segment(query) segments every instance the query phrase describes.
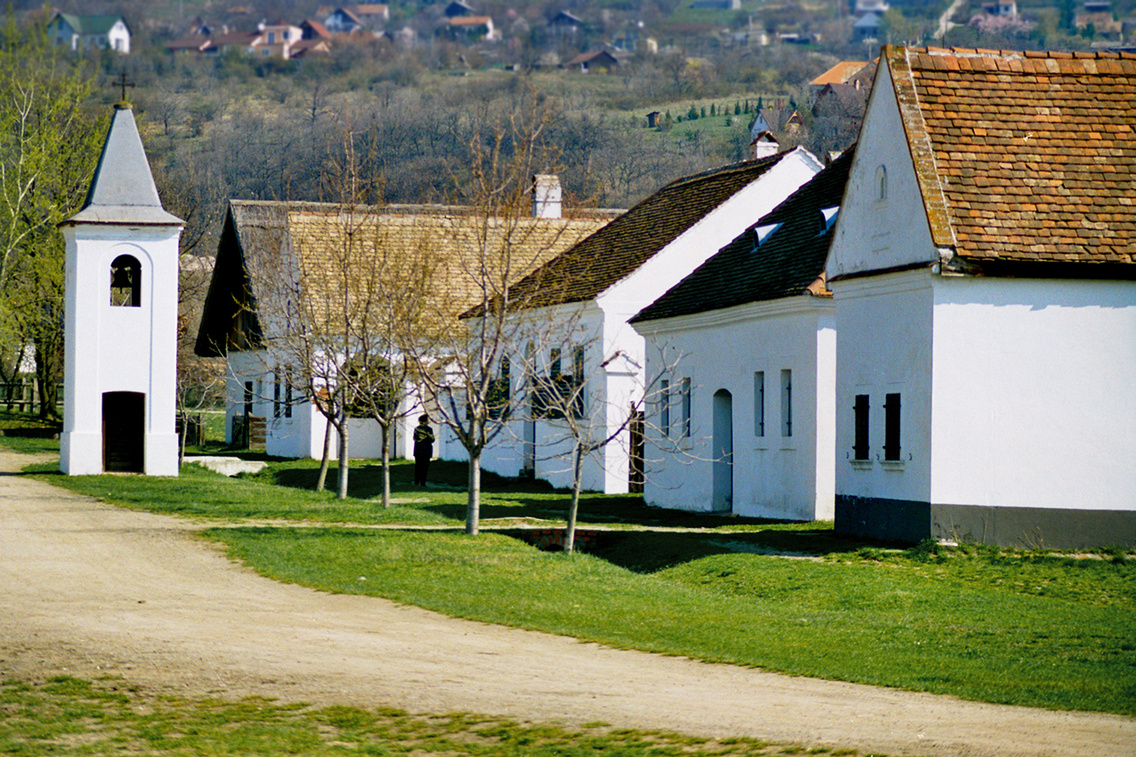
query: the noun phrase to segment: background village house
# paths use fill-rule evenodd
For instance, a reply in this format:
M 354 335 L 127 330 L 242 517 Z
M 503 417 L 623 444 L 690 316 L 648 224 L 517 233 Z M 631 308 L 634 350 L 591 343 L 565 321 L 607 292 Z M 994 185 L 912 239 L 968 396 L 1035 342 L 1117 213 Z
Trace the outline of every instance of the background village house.
M 125 54 L 130 52 L 131 32 L 122 16 L 113 14 L 99 15 L 83 15 L 56 13 L 48 23 L 47 34 L 49 38 L 73 51 L 96 49 L 110 49 Z

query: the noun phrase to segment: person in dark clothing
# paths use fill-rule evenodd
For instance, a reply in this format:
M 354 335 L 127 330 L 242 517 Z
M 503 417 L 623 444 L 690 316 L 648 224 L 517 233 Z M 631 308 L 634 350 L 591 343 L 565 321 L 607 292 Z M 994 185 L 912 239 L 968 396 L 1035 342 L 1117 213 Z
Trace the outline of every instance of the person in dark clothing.
M 429 416 L 424 414 L 419 417 L 419 425 L 415 428 L 413 436 L 414 442 L 415 473 L 414 485 L 425 486 L 429 466 L 433 453 L 433 447 L 435 439 L 434 434 L 429 424 Z

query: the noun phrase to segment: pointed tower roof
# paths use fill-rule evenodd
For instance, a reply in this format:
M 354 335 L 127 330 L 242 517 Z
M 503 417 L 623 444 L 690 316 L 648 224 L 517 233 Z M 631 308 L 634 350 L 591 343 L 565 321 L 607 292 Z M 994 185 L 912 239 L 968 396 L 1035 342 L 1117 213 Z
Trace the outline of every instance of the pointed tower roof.
M 65 223 L 121 224 L 140 225 L 183 225 L 183 221 L 163 209 L 131 108 L 121 104 L 116 106 L 109 131 L 83 208 Z

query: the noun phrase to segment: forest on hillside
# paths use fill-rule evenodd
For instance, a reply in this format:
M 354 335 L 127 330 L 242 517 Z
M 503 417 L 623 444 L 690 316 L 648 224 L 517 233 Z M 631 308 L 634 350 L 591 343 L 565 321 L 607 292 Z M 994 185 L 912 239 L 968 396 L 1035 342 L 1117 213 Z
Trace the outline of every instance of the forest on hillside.
M 342 201 L 343 166 L 365 180 L 352 191 L 367 200 L 395 203 L 462 202 L 462 169 L 478 139 L 487 139 L 523 103 L 538 103 L 545 172 L 560 174 L 570 203 L 596 207 L 628 207 L 676 177 L 748 158 L 751 126 L 757 105 L 799 111 L 804 128 L 777 133 L 783 147 L 802 145 L 820 155 L 847 147 L 855 137 L 864 93 L 842 114 L 814 114 L 809 81 L 842 59 L 867 60 L 883 41 L 925 42 L 947 1 L 897 0 L 884 18 L 885 40 L 856 41 L 850 32 L 854 2 L 823 4 L 742 2 L 739 10 L 696 10 L 688 0 L 550 0 L 518 4 L 502 0 L 469 0 L 468 5 L 497 18 L 503 35 L 494 44 L 436 34 L 448 2 L 413 0 L 391 3 L 387 29 L 420 28 L 414 43 L 395 42 L 377 29 L 332 39 L 328 53 L 289 61 L 232 50 L 210 55 L 168 53 L 165 44 L 188 33 L 194 24 L 249 30 L 262 21 L 296 23 L 334 8 L 318 0 L 252 0 L 243 4 L 205 0 L 57 0 L 60 11 L 123 13 L 134 34 L 130 55 L 86 51 L 83 64 L 102 83 L 89 104 L 104 107 L 118 98 L 111 81 L 125 75 L 165 203 L 190 222 L 182 244 L 186 251 L 211 255 L 227 198 Z M 1088 39 L 1062 30 L 1058 5 L 1042 6 L 1031 27 L 982 30 L 961 23 L 947 42 L 1004 47 L 1085 46 Z M 608 72 L 586 74 L 557 65 L 583 50 L 607 47 L 630 29 L 654 42 L 619 52 L 619 66 Z M 552 35 L 547 20 L 563 9 L 582 20 L 578 30 Z M 758 42 L 786 30 L 811 43 Z M 964 20 L 981 2 L 965 0 L 956 16 Z M 20 10 L 40 7 L 31 0 L 14 5 L 18 19 L 33 18 Z M 661 114 L 656 128 L 646 128 L 649 112 Z

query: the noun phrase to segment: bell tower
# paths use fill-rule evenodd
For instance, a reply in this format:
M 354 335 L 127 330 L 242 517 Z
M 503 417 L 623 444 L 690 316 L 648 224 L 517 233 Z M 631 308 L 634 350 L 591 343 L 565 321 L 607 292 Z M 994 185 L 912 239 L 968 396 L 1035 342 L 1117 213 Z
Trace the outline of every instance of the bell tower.
M 64 427 L 61 442 L 61 470 L 71 476 L 117 471 L 174 476 L 178 474 L 178 443 L 175 428 L 179 254 L 177 245 L 184 221 L 166 212 L 162 207 L 131 108 L 123 102 L 117 106 L 84 207 L 61 226 L 66 245 Z

